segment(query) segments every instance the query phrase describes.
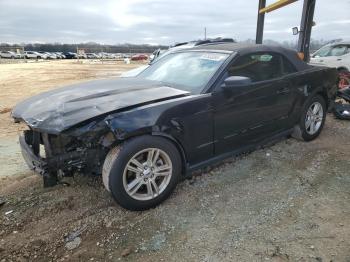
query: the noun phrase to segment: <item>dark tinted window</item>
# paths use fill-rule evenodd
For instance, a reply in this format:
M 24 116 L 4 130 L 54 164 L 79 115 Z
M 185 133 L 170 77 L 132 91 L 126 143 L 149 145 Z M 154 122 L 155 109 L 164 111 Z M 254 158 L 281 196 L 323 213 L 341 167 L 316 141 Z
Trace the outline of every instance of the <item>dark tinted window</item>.
M 282 64 L 281 55 L 273 53 L 256 53 L 242 56 L 237 59 L 231 66 L 228 71 L 229 76 L 243 76 L 251 78 L 253 82 L 265 81 L 268 80 L 280 77 L 283 75 L 282 70 Z
M 296 72 L 296 70 L 294 66 L 287 58 L 281 56 L 281 58 L 283 62 L 283 74 L 285 75 L 290 74 Z

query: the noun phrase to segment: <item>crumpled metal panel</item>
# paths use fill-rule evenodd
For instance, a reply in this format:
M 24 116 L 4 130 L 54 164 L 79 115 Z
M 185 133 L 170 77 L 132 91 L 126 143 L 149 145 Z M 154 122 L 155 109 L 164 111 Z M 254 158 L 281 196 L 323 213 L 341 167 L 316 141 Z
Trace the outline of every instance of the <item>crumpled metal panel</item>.
M 115 78 L 116 79 L 99 80 L 73 85 L 40 94 L 32 97 L 18 104 L 12 111 L 12 117 L 18 120 L 23 120 L 31 127 L 48 133 L 55 134 L 59 133 L 73 126 L 82 122 L 107 113 L 129 108 L 154 101 L 159 101 L 181 96 L 187 95 L 188 92 L 165 86 L 158 82 L 135 78 L 129 78 L 125 79 Z

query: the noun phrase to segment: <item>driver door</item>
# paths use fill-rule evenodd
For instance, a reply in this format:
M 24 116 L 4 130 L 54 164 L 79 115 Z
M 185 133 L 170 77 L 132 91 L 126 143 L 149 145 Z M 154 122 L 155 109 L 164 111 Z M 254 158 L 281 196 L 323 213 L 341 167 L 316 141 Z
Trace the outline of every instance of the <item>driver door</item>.
M 282 60 L 279 54 L 263 52 L 263 53 L 249 54 L 238 58 L 233 64 L 228 67 L 222 78 L 221 82 L 216 88 L 213 94 L 214 124 L 215 150 L 215 154 L 218 155 L 236 150 L 245 146 L 248 146 L 264 139 L 283 128 L 282 120 L 286 118 L 291 107 L 290 91 L 290 84 L 288 80 L 284 80 L 281 67 Z M 230 88 L 223 88 L 224 80 L 230 76 L 242 76 L 249 77 L 252 82 L 248 85 Z

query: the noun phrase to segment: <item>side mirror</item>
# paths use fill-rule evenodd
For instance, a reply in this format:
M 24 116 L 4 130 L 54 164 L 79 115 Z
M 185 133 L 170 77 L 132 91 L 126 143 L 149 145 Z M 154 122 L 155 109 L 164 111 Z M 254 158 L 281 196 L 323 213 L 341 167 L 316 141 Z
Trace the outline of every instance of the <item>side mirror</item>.
M 293 35 L 298 35 L 299 34 L 299 30 L 298 27 L 293 27 L 292 29 Z
M 242 76 L 230 76 L 224 80 L 223 88 L 226 89 L 233 89 L 236 87 L 242 87 L 250 85 L 252 82 L 251 78 Z

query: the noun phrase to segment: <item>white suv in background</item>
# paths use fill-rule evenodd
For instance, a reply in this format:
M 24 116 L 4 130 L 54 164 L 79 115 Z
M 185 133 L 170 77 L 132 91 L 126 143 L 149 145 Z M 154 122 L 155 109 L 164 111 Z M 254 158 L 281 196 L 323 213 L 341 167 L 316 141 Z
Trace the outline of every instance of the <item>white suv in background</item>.
M 27 59 L 41 59 L 42 57 L 42 55 L 37 52 L 33 51 L 25 51 L 24 53 L 24 57 Z
M 329 44 L 325 46 L 324 46 L 314 53 L 311 57 L 310 62 L 315 64 L 324 65 L 330 67 L 335 67 L 340 71 L 350 71 L 350 41 L 348 42 L 340 42 Z
M 321 48 L 317 51 L 311 56 L 310 63 L 317 65 L 320 65 L 337 68 L 339 75 L 338 87 L 341 89 L 350 87 L 350 41 L 348 42 L 339 42 L 326 45 Z
M 21 55 L 17 53 L 10 51 L 0 51 L 0 57 L 3 58 L 11 58 L 9 59 L 21 58 Z

